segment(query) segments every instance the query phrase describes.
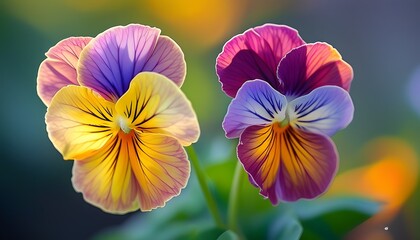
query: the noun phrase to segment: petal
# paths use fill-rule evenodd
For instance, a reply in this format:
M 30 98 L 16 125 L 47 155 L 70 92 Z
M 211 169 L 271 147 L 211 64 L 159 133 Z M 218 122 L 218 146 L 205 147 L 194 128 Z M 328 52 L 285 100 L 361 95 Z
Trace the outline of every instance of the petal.
M 161 74 L 150 72 L 144 72 L 137 75 L 132 81 L 129 90 L 120 98 L 116 104 L 116 110 L 119 114 L 124 116 L 129 120 L 131 129 L 136 129 L 141 131 L 167 134 L 177 139 L 185 146 L 197 141 L 200 133 L 198 122 L 194 111 L 189 101 L 179 88 L 170 80 Z
M 185 79 L 186 69 L 186 65 L 183 54 L 179 46 L 171 39 L 165 36 L 159 36 L 160 32 L 159 29 L 137 24 L 131 24 L 124 27 L 114 27 L 97 36 L 86 48 L 82 53 L 80 63 L 78 70 L 79 76 L 78 80 L 81 84 L 92 88 L 108 99 L 115 101 L 127 91 L 131 81 L 138 73 L 146 71 L 151 71 L 163 74 L 173 81 L 180 87 Z
M 75 162 L 73 169 L 73 185 L 76 191 L 82 192 L 85 200 L 107 212 L 122 214 L 139 209 L 143 211 L 149 211 L 155 208 L 164 206 L 167 201 L 173 197 L 178 195 L 187 182 L 190 174 L 190 166 L 183 148 L 176 139 L 166 136 L 157 134 L 141 133 L 133 131 L 128 134 L 121 132 L 93 156 Z
M 345 128 L 352 120 L 354 111 L 354 107 L 350 95 L 346 91 L 339 87 L 335 86 L 326 86 L 315 89 L 307 95 L 295 99 L 289 103 L 287 110 L 291 126 L 315 133 L 319 133 L 331 136 L 340 130 Z
M 167 77 L 180 87 L 185 79 L 186 73 L 186 63 L 184 59 L 184 55 L 180 47 L 170 38 L 166 36 L 159 36 L 156 47 L 153 52 L 151 56 L 147 61 L 142 71 L 147 71 L 159 73 Z
M 63 155 L 64 159 L 70 159 L 86 157 L 93 151 L 101 148 L 115 133 L 115 124 L 113 124 L 113 118 L 114 104 L 105 100 L 100 96 L 88 88 L 80 86 L 68 86 L 61 89 L 53 98 L 50 106 L 47 111 L 46 120 L 48 134 L 50 139 L 59 152 Z
M 268 126 L 253 126 L 249 127 L 242 133 L 238 147 L 238 156 L 248 174 L 252 177 L 254 181 L 261 189 L 260 194 L 269 198 L 273 204 L 277 204 L 279 200 L 288 201 L 295 201 L 302 198 L 311 199 L 316 197 L 325 192 L 336 173 L 338 162 L 338 156 L 334 145 L 328 137 L 307 132 L 287 126 L 283 128 L 276 123 Z
M 137 210 L 139 208 L 138 197 L 138 184 L 132 169 L 129 156 L 129 151 L 133 151 L 133 144 L 128 145 L 125 137 L 122 132 L 115 136 L 104 146 L 89 157 L 75 161 L 73 167 L 73 176 L 72 178 L 73 186 L 77 192 L 83 193 L 84 199 L 91 204 L 99 207 L 107 212 L 124 214 L 123 213 Z
M 330 45 L 326 43 L 316 43 L 314 44 L 306 44 L 291 51 L 284 57 L 280 63 L 277 71 L 278 77 L 283 84 L 281 92 L 286 95 L 295 97 L 304 95 L 321 86 L 329 85 L 333 85 L 341 87 L 349 92 L 350 85 L 353 78 L 353 71 L 350 65 L 344 61 L 338 51 Z
M 276 74 L 277 66 L 282 58 L 292 49 L 305 43 L 300 37 L 295 29 L 283 25 L 265 24 L 265 25 L 250 29 L 245 32 L 234 37 L 225 44 L 222 51 L 217 58 L 216 63 L 216 69 L 219 80 L 222 84 L 223 91 L 230 97 L 235 97 L 239 89 L 246 80 L 263 79 L 276 89 L 280 86 Z
M 52 98 L 62 87 L 69 85 L 78 85 L 76 69 L 80 54 L 83 48 L 89 43 L 92 38 L 88 37 L 70 37 L 59 42 L 46 53 L 47 58 L 41 63 L 38 73 L 37 82 L 37 90 L 38 94 L 45 105 L 49 106 Z
M 133 152 L 130 156 L 133 169 L 137 180 L 140 186 L 140 206 L 143 211 L 148 211 L 158 207 L 163 207 L 166 201 L 179 194 L 182 188 L 186 186 L 190 173 L 190 166 L 185 151 L 179 142 L 175 139 L 166 135 L 144 133 L 137 137 L 139 151 Z M 138 155 L 138 160 L 134 157 Z
M 280 122 L 285 118 L 286 107 L 287 101 L 285 97 L 274 89 L 267 83 L 261 80 L 252 80 L 246 82 L 241 88 L 236 96 L 229 105 L 228 110 L 223 122 L 223 128 L 228 138 L 234 138 L 239 137 L 242 132 L 248 127 L 254 125 L 261 125 L 270 124 L 272 121 L 276 120 Z
M 115 101 L 126 92 L 133 77 L 142 71 L 147 61 L 151 57 L 160 33 L 159 29 L 137 24 L 132 24 L 127 26 L 120 26 L 111 28 L 100 34 L 88 44 L 88 46 L 82 51 L 78 68 L 78 79 L 81 85 L 87 86 L 95 90 L 107 99 Z

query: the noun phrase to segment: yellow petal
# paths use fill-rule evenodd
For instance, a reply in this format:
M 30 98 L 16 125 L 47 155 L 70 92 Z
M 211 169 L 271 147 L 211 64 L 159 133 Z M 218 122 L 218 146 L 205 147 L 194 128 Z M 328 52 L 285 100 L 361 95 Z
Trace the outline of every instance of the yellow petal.
M 188 180 L 190 173 L 190 166 L 185 151 L 176 139 L 164 135 L 156 134 L 145 133 L 141 134 L 136 134 L 136 151 L 131 151 L 129 155 L 133 170 L 139 184 L 140 198 L 140 208 L 144 211 L 149 211 L 155 208 L 164 206 L 166 201 L 179 194 L 182 188 L 184 188 Z
M 87 157 L 91 152 L 101 148 L 110 139 L 117 133 L 113 120 L 114 104 L 105 100 L 100 96 L 88 88 L 80 86 L 68 86 L 61 89 L 53 98 L 46 114 L 46 121 L 48 134 L 50 139 L 59 152 L 63 155 L 64 159 L 74 159 Z
M 73 170 L 73 185 L 76 190 L 83 193 L 85 200 L 107 212 L 122 214 L 139 209 L 143 211 L 149 211 L 155 208 L 164 206 L 166 202 L 173 197 L 178 195 L 185 186 L 189 177 L 190 167 L 184 150 L 176 139 L 158 134 L 140 133 L 136 131 L 132 131 L 128 134 L 121 131 L 113 139 L 91 157 L 75 162 Z
M 189 101 L 179 88 L 171 80 L 160 74 L 149 72 L 144 72 L 137 75 L 132 81 L 128 91 L 116 102 L 116 110 L 118 114 L 123 116 L 128 119 L 130 124 L 129 128 L 145 132 L 156 133 L 161 133 L 169 135 L 177 139 L 185 146 L 197 141 L 200 132 L 198 122 L 194 111 Z
M 73 168 L 73 175 L 72 180 L 75 190 L 83 193 L 84 199 L 88 202 L 102 209 L 107 212 L 121 214 L 132 211 L 137 210 L 139 206 L 137 199 L 138 193 L 138 185 L 133 173 L 128 155 L 129 147 L 126 134 L 121 132 L 115 136 L 104 146 L 89 157 L 75 162 Z

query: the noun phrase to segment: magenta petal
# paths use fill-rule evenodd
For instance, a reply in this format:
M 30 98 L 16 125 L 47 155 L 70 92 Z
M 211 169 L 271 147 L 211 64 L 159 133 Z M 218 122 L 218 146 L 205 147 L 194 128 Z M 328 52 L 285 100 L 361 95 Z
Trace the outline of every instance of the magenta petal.
M 297 97 L 307 94 L 316 88 L 327 85 L 333 85 L 338 86 L 348 91 L 353 77 L 353 71 L 350 65 L 344 61 L 338 51 L 328 44 L 324 43 L 317 43 L 313 44 L 306 44 L 290 51 L 282 60 L 279 65 L 277 73 L 280 80 L 283 84 L 281 92 L 287 96 Z
M 267 82 L 260 80 L 252 80 L 246 82 L 240 89 L 238 93 L 229 106 L 228 110 L 223 122 L 223 128 L 228 138 L 238 138 L 245 128 L 254 125 L 264 125 L 272 123 L 274 120 L 279 122 L 284 121 L 287 101 L 285 97 L 270 86 Z
M 77 81 L 77 74 L 76 69 L 80 54 L 84 47 L 93 39 L 89 37 L 71 37 L 61 41 L 51 48 L 46 54 L 47 58 L 41 63 L 38 73 L 37 84 L 37 90 L 39 96 L 45 105 L 49 106 L 52 98 L 62 87 L 69 85 L 80 85 Z
M 81 85 L 87 86 L 93 89 L 109 100 L 116 100 L 126 92 L 133 77 L 143 70 L 148 60 L 152 55 L 157 43 L 160 32 L 159 29 L 137 24 L 132 24 L 127 26 L 113 27 L 100 34 L 94 39 L 90 43 L 84 50 L 81 55 L 78 70 L 78 79 Z
M 267 24 L 262 26 L 250 29 L 245 32 L 234 37 L 226 43 L 222 51 L 217 58 L 216 63 L 216 70 L 224 92 L 231 97 L 235 97 L 239 89 L 246 80 L 261 79 L 267 81 L 270 85 L 276 89 L 280 86 L 276 74 L 278 64 L 284 55 L 292 49 L 305 43 L 300 37 L 295 29 L 281 25 Z
M 280 127 L 277 123 L 267 126 L 252 126 L 245 129 L 240 138 L 240 142 L 238 146 L 238 156 L 248 174 L 252 177 L 253 181 L 260 189 L 260 194 L 270 199 L 273 204 L 277 204 L 279 200 L 286 201 L 295 201 L 302 198 L 309 199 L 317 197 L 326 191 L 336 173 L 338 162 L 338 157 L 335 146 L 327 136 L 307 132 L 290 127 Z

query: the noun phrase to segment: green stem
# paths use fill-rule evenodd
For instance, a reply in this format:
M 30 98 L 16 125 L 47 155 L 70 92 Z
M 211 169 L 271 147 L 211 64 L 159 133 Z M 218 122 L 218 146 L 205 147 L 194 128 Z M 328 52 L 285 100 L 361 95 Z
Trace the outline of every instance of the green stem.
M 238 202 L 239 194 L 240 184 L 242 180 L 243 172 L 241 163 L 238 161 L 236 166 L 232 183 L 232 185 L 229 197 L 228 212 L 228 227 L 233 230 L 239 234 L 241 234 L 238 228 L 237 221 Z
M 220 212 L 219 212 L 215 201 L 210 192 L 209 186 L 208 185 L 206 181 L 204 173 L 201 167 L 196 153 L 193 147 L 194 146 L 187 146 L 186 149 L 193 167 L 197 176 L 200 187 L 203 193 L 207 203 L 208 207 L 213 218 L 217 226 L 221 228 L 224 228 L 224 226 Z

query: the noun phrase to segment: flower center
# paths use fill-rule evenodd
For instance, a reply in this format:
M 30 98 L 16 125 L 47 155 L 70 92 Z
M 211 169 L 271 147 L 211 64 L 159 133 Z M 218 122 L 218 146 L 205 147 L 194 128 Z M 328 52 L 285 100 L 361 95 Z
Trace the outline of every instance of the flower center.
M 290 117 L 289 116 L 288 111 L 285 111 L 284 115 L 275 115 L 274 120 L 274 122 L 277 122 L 280 127 L 283 128 L 289 125 L 290 121 Z
M 127 134 L 131 131 L 131 128 L 129 126 L 129 122 L 127 118 L 124 116 L 121 115 L 117 116 L 116 120 L 117 124 L 122 131 Z
M 289 123 L 289 118 L 290 117 L 286 116 L 283 121 L 279 122 L 279 126 L 283 128 L 284 127 L 286 127 Z

